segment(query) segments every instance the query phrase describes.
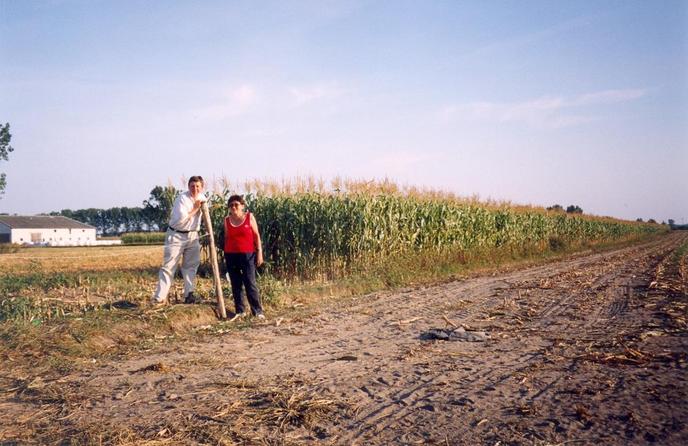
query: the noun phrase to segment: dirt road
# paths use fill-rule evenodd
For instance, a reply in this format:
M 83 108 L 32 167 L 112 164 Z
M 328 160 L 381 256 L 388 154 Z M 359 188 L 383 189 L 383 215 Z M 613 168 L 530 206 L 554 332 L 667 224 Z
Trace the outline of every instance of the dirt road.
M 687 233 L 674 233 L 653 242 L 624 249 L 578 257 L 533 268 L 462 280 L 430 287 L 351 298 L 240 330 L 199 331 L 199 336 L 181 341 L 164 340 L 145 353 L 98 366 L 45 385 L 70 390 L 53 401 L 42 399 L 36 410 L 52 411 L 50 421 L 39 422 L 37 416 L 20 419 L 15 427 L 34 432 L 38 439 L 73 438 L 75 442 L 102 441 L 107 444 L 333 444 L 385 445 L 389 444 L 488 445 L 603 444 L 688 444 L 686 279 L 672 263 L 676 248 L 688 238 Z M 421 339 L 429 329 L 456 327 L 488 334 L 484 342 Z M 15 402 L 29 403 L 30 397 L 14 394 Z M 2 438 L 12 438 L 7 427 Z

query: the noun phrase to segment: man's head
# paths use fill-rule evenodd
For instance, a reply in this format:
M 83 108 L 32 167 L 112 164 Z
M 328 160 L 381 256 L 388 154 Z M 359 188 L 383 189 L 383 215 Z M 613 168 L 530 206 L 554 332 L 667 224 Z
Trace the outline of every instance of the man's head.
M 197 196 L 203 192 L 204 184 L 204 179 L 200 176 L 191 176 L 188 182 L 188 189 L 192 196 Z

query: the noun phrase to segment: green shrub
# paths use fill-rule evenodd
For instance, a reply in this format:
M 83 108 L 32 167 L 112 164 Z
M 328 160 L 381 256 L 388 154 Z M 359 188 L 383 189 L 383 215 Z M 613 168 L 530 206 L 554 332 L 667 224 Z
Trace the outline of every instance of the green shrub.
M 64 310 L 60 304 L 41 302 L 35 300 L 27 297 L 13 297 L 9 298 L 0 298 L 0 322 L 11 320 L 25 322 L 30 322 L 36 325 L 41 324 L 44 320 L 62 316 L 64 316 Z
M 165 240 L 165 232 L 135 232 L 133 233 L 126 233 L 121 236 L 122 243 L 125 245 L 158 244 L 164 244 Z
M 20 251 L 21 250 L 21 246 L 17 244 L 5 243 L 0 243 L 0 254 L 15 253 Z

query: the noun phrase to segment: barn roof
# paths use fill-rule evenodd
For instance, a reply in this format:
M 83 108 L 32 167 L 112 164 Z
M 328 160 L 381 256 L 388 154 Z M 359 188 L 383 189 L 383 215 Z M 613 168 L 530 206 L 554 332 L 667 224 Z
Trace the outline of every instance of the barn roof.
M 95 229 L 94 227 L 77 221 L 63 216 L 4 216 L 0 215 L 0 222 L 13 229 Z

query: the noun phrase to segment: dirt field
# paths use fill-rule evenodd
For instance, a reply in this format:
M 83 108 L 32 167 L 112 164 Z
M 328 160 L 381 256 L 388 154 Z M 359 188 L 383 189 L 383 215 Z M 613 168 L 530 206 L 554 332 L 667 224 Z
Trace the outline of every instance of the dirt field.
M 643 444 L 688 445 L 687 324 L 687 265 L 674 253 L 688 235 L 677 231 L 651 243 L 598 254 L 585 255 L 532 268 L 472 278 L 425 288 L 363 296 L 326 304 L 262 323 L 247 322 L 241 330 L 202 326 L 194 336 L 160 340 L 148 350 L 68 373 L 54 381 L 13 379 L 0 392 L 0 441 L 4 444 L 46 443 L 105 444 L 308 444 L 374 445 L 403 444 L 466 445 Z M 421 339 L 429 329 L 459 327 L 488 334 L 484 342 Z

